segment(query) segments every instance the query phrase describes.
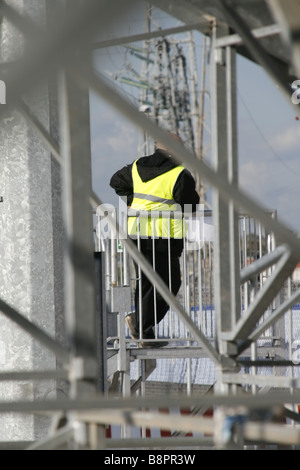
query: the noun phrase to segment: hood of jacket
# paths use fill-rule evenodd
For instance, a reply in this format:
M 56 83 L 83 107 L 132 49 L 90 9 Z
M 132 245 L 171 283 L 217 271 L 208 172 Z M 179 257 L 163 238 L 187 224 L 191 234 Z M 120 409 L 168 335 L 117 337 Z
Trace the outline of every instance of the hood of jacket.
M 169 154 L 162 150 L 157 149 L 154 154 L 147 156 L 139 158 L 137 162 L 137 169 L 140 176 L 143 182 L 147 182 L 160 175 L 174 168 L 179 165 Z

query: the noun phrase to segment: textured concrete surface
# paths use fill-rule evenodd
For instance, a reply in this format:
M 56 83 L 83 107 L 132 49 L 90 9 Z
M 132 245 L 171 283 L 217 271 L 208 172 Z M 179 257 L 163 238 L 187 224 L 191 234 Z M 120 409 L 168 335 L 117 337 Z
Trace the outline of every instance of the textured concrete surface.
M 19 112 L 11 111 L 0 125 L 0 196 L 4 196 L 0 208 L 1 241 L 0 246 L 0 297 L 52 336 L 56 336 L 56 325 L 62 330 L 61 318 L 63 305 L 62 280 L 62 226 L 60 196 L 60 171 L 34 130 L 28 124 Z M 0 313 L 0 371 L 38 370 L 53 369 L 56 365 L 55 357 Z M 0 441 L 32 440 L 43 436 L 48 428 L 48 419 L 19 415 L 0 415 Z M 16 381 L 14 382 L 0 382 L 0 400 L 37 400 L 56 396 L 56 383 L 52 381 L 32 383 Z M 17 59 L 22 53 L 24 45 L 22 35 L 12 26 L 4 20 L 0 30 L 0 63 Z M 54 132 L 56 126 L 54 110 L 50 112 L 48 86 L 42 85 L 26 98 L 28 104 L 47 129 Z M 19 11 L 36 19 L 42 24 L 45 20 L 45 0 L 9 0 L 8 3 Z

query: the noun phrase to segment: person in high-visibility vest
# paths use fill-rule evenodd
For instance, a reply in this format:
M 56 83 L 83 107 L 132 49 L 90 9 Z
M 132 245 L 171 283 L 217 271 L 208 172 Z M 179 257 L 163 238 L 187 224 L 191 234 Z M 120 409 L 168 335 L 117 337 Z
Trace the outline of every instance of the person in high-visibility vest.
M 153 265 L 156 271 L 175 296 L 178 292 L 181 284 L 180 259 L 183 248 L 184 227 L 182 217 L 176 218 L 179 213 L 183 213 L 186 204 L 194 212 L 199 202 L 199 196 L 195 188 L 195 180 L 189 171 L 182 165 L 178 164 L 163 144 L 158 144 L 154 154 L 140 158 L 116 172 L 111 178 L 110 185 L 118 195 L 127 197 L 127 203 L 131 210 L 128 219 L 128 234 L 139 246 L 146 259 Z M 141 293 L 142 323 L 140 329 L 140 294 L 139 283 L 137 283 L 135 297 L 135 311 L 125 318 L 133 339 L 138 339 L 142 329 L 142 340 L 140 344 L 143 347 L 160 347 L 168 344 L 161 341 L 155 341 L 154 325 L 159 323 L 164 317 L 170 307 L 154 288 L 152 284 L 142 272 L 142 289 Z M 177 134 L 169 133 L 173 138 L 183 144 L 181 138 Z M 153 217 L 153 214 L 161 214 L 161 217 Z M 165 212 L 167 217 L 162 216 Z

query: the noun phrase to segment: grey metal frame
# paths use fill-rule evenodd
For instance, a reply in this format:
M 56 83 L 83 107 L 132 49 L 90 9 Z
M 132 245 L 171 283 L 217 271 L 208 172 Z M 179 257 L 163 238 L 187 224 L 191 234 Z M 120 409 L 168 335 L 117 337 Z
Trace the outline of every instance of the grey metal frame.
M 300 259 L 300 239 L 280 222 L 265 214 L 264 209 L 238 188 L 236 178 L 236 137 L 234 52 L 227 40 L 222 45 L 219 24 L 213 22 L 213 36 L 212 54 L 215 80 L 213 90 L 213 119 L 214 168 L 194 157 L 188 150 L 181 147 L 137 110 L 88 67 L 92 34 L 113 18 L 117 10 L 121 15 L 125 2 L 91 1 L 81 3 L 82 10 L 71 9 L 59 28 L 46 34 L 36 25 L 13 10 L 5 1 L 1 0 L 0 11 L 24 33 L 42 41 L 35 55 L 22 65 L 17 73 L 8 66 L 4 78 L 10 85 L 9 99 L 12 105 L 18 106 L 33 125 L 55 157 L 63 163 L 65 219 L 68 246 L 65 253 L 70 282 L 66 294 L 67 329 L 70 349 L 63 347 L 1 300 L 1 311 L 57 355 L 64 362 L 68 378 L 74 386 L 70 398 L 65 401 L 30 403 L 0 403 L 0 412 L 10 411 L 66 413 L 69 422 L 63 430 L 55 429 L 46 441 L 34 444 L 32 449 L 60 447 L 71 441 L 76 448 L 89 447 L 100 448 L 106 446 L 101 431 L 95 438 L 94 425 L 113 421 L 112 407 L 119 409 L 114 418 L 116 422 L 128 424 L 132 420 L 142 425 L 146 416 L 157 426 L 161 426 L 161 417 L 136 411 L 140 407 L 149 406 L 149 399 L 126 398 L 114 400 L 101 396 L 97 399 L 82 399 L 81 391 L 96 390 L 96 340 L 92 330 L 95 319 L 94 284 L 92 262 L 92 212 L 89 202 L 95 211 L 102 201 L 92 192 L 88 168 L 89 162 L 89 125 L 86 107 L 81 106 L 79 116 L 72 113 L 77 99 L 86 106 L 86 95 L 89 88 L 98 93 L 120 112 L 154 137 L 168 146 L 178 160 L 182 161 L 215 188 L 214 210 L 215 226 L 218 234 L 215 255 L 216 287 L 220 301 L 217 310 L 219 336 L 216 348 L 212 347 L 203 334 L 196 328 L 177 301 L 129 240 L 124 240 L 128 252 L 137 261 L 156 287 L 177 312 L 207 353 L 219 366 L 217 394 L 212 397 L 182 397 L 173 401 L 184 405 L 209 403 L 219 410 L 226 406 L 235 407 L 242 405 L 248 409 L 259 406 L 268 408 L 282 403 L 299 404 L 299 393 L 279 393 L 275 396 L 233 396 L 229 393 L 236 381 L 272 385 L 274 381 L 256 376 L 252 379 L 234 374 L 239 353 L 290 306 L 299 296 L 298 292 L 282 306 L 260 327 L 254 328 L 265 308 L 277 294 L 278 290 Z M 237 212 L 240 208 L 250 214 L 271 231 L 287 248 L 277 250 L 271 261 L 278 265 L 270 282 L 244 316 L 240 317 L 240 275 L 237 269 Z M 61 141 L 59 146 L 25 105 L 20 102 L 20 97 L 39 80 L 42 67 L 44 74 L 64 68 L 64 77 L 73 77 L 60 81 Z M 273 63 L 244 23 L 228 2 L 217 2 L 233 28 L 258 61 L 273 78 L 275 73 L 285 93 L 290 97 L 285 76 L 278 75 Z M 257 425 L 250 422 L 243 427 L 244 438 L 259 442 L 263 433 L 266 442 L 300 445 L 298 428 L 261 423 Z M 194 426 L 199 431 L 212 432 L 212 421 L 197 418 L 183 417 L 175 423 L 180 430 L 187 430 Z M 290 16 L 278 9 L 279 2 L 272 2 L 274 9 L 281 15 L 288 33 Z M 294 60 L 298 63 L 297 36 L 291 35 L 291 43 L 295 52 Z M 206 34 L 212 23 L 207 18 L 200 27 Z M 257 261 L 250 269 L 261 271 L 261 264 Z M 175 427 L 171 417 L 167 424 L 164 416 L 164 426 Z M 222 161 L 223 156 L 220 145 L 227 149 L 226 160 Z M 0 109 L 0 118 L 4 118 L 6 110 L 2 105 Z M 82 132 L 78 140 L 76 133 L 80 124 Z M 160 3 L 162 8 L 173 3 L 169 1 Z M 279 384 L 288 386 L 290 382 L 279 380 Z M 169 406 L 172 401 L 168 396 L 164 401 Z M 87 157 L 80 164 L 78 155 Z M 220 85 L 226 93 L 219 94 Z M 87 312 L 83 310 L 83 304 L 88 306 Z M 217 445 L 222 446 L 217 435 Z M 297 2 L 289 2 L 293 8 Z M 76 46 L 78 54 L 72 54 Z M 57 377 L 57 372 L 53 370 L 53 377 Z M 193 23 L 186 28 L 195 28 Z

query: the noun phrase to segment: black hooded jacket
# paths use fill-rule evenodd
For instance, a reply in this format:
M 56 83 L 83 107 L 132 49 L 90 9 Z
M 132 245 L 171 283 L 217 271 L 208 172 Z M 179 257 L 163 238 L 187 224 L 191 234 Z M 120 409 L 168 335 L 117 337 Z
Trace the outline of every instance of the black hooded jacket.
M 158 149 L 152 155 L 139 158 L 137 162 L 137 168 L 139 175 L 144 183 L 178 166 L 177 162 L 169 156 L 167 152 Z M 174 186 L 173 195 L 175 202 L 179 204 L 183 211 L 185 203 L 191 205 L 192 212 L 196 210 L 196 205 L 199 204 L 199 196 L 195 189 L 195 180 L 188 170 L 184 169 L 180 174 Z M 110 185 L 115 191 L 118 196 L 127 196 L 127 203 L 129 207 L 133 199 L 133 187 L 132 170 L 133 162 L 118 171 L 113 175 L 110 181 Z M 180 256 L 183 244 L 182 240 L 172 240 L 173 252 L 175 256 Z M 165 251 L 167 240 L 159 240 L 157 247 L 160 251 Z M 143 244 L 147 247 L 147 240 L 143 240 Z M 153 246 L 149 242 L 149 249 Z
M 139 175 L 143 182 L 146 182 L 178 166 L 178 163 L 174 160 L 165 152 L 161 150 L 156 150 L 156 152 L 152 155 L 139 158 L 137 162 L 137 168 Z M 196 205 L 199 204 L 199 196 L 195 189 L 195 181 L 191 174 L 188 170 L 184 169 L 179 176 L 174 186 L 173 195 L 174 200 L 184 209 L 184 204 L 192 204 L 192 211 L 196 210 Z M 110 185 L 119 196 L 127 196 L 127 201 L 129 206 L 131 205 L 133 198 L 133 191 L 132 168 L 133 163 L 124 167 L 115 173 L 111 178 Z

